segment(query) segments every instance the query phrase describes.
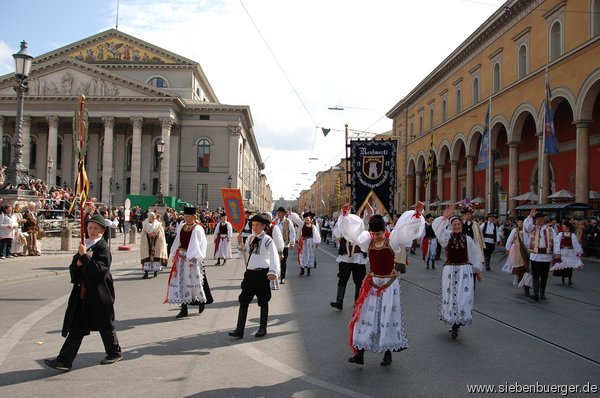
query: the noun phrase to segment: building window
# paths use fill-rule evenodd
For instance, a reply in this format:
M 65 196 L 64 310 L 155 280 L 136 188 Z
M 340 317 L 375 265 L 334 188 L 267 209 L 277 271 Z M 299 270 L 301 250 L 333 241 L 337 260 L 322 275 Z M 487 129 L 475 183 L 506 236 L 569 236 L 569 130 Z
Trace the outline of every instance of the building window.
M 198 142 L 197 155 L 197 172 L 208 172 L 210 164 L 210 142 L 206 139 L 202 139 Z
M 432 131 L 434 127 L 434 111 L 433 106 L 431 109 L 430 107 L 429 120 L 429 129 Z
M 445 98 L 442 102 L 442 122 L 445 122 L 447 119 L 447 103 Z
M 592 24 L 591 29 L 592 37 L 599 35 L 600 35 L 600 0 L 593 0 L 592 8 L 591 13 L 591 20 Z
M 562 55 L 562 28 L 561 23 L 557 21 L 552 24 L 550 31 L 549 44 L 550 42 L 550 61 L 556 60 L 558 58 Z
M 158 192 L 159 178 L 153 178 L 152 181 L 152 195 L 156 195 Z
M 462 110 L 462 98 L 461 91 L 460 89 L 456 91 L 456 114 L 459 114 Z
M 410 125 L 410 139 L 414 139 L 415 138 L 414 133 L 414 123 L 412 119 L 411 118 Z
M 422 135 L 423 133 L 423 117 L 421 113 L 419 116 L 419 135 Z
M 495 63 L 493 69 L 493 92 L 496 93 L 500 91 L 501 85 L 501 70 L 500 65 L 499 63 Z
M 155 78 L 150 79 L 148 83 L 149 84 L 155 87 L 162 88 L 168 88 L 167 83 L 163 78 L 157 77 L 153 77 Z
M 8 136 L 3 136 L 2 141 L 2 166 L 4 166 L 8 167 L 10 165 L 12 152 L 11 149 L 11 144 L 10 140 Z
M 30 154 L 29 169 L 35 169 L 36 167 L 37 153 L 37 141 L 35 137 L 30 137 Z
M 61 170 L 62 168 L 62 159 L 63 141 L 62 137 L 56 137 L 58 138 L 57 143 L 58 143 L 56 151 L 56 159 L 54 163 L 57 170 Z M 60 182 L 56 185 L 60 185 Z
M 208 206 L 208 184 L 198 184 L 197 187 L 197 204 L 200 205 L 204 205 Z
M 127 171 L 131 171 L 132 163 L 132 138 L 131 138 L 127 140 L 126 147 L 127 148 L 126 153 L 126 169 Z
M 125 183 L 126 181 L 125 192 L 126 194 L 130 194 L 131 192 L 131 178 L 129 177 L 127 177 Z
M 480 98 L 479 79 L 480 78 L 476 77 L 473 80 L 473 105 L 477 104 L 478 103 Z
M 527 74 L 528 73 L 527 68 L 527 48 L 525 45 L 521 45 L 518 50 L 518 79 L 520 79 L 524 78 Z

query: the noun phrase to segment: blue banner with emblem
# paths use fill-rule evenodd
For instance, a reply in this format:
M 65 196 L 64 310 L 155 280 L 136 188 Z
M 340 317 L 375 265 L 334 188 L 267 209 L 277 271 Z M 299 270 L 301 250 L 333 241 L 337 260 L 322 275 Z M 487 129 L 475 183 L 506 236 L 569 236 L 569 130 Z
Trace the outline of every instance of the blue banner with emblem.
M 358 140 L 350 142 L 351 156 L 350 154 L 351 170 L 351 204 L 356 210 L 361 209 L 369 198 L 374 197 L 376 205 L 384 207 L 378 211 L 383 214 L 392 210 L 394 206 L 394 202 L 396 167 L 396 159 L 397 153 L 396 148 L 397 142 L 394 140 Z

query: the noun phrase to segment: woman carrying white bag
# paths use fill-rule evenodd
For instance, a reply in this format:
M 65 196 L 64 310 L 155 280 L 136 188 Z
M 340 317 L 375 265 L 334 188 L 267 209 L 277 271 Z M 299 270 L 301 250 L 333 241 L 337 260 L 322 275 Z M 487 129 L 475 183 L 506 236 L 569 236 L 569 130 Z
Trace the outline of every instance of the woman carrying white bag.
M 531 276 L 529 272 L 528 250 L 525 244 L 523 228 L 524 217 L 520 215 L 517 219 L 517 226 L 511 232 L 506 243 L 506 251 L 508 255 L 507 262 L 503 268 L 503 271 L 515 275 L 515 280 L 513 285 L 524 288 L 524 290 L 526 297 L 530 297 L 530 290 L 531 284 L 526 284 L 527 280 L 531 280 Z

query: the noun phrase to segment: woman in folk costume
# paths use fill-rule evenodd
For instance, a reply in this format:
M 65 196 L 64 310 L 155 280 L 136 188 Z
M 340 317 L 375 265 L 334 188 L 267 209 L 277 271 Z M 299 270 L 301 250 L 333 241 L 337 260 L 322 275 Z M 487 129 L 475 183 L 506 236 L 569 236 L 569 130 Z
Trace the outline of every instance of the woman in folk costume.
M 426 221 L 424 234 L 422 242 L 423 259 L 426 263 L 426 268 L 429 269 L 430 267 L 429 263 L 431 260 L 431 268 L 436 270 L 435 263 L 437 244 L 437 240 L 434 232 L 432 227 L 433 217 L 429 212 L 425 217 L 425 221 Z
M 481 274 L 484 260 L 474 242 L 470 237 L 462 233 L 463 224 L 458 216 L 453 216 L 454 204 L 445 211 L 444 215 L 435 219 L 433 223 L 433 227 L 439 242 L 446 251 L 446 261 L 443 268 L 439 301 L 438 314 L 440 320 L 453 326 L 450 330 L 452 339 L 456 339 L 460 326 L 471 324 L 474 295 L 474 274 Z
M 583 264 L 580 258 L 583 253 L 583 251 L 573 230 L 572 223 L 568 221 L 564 221 L 561 226 L 562 230 L 557 236 L 554 242 L 554 253 L 556 262 L 550 269 L 553 273 L 554 276 L 562 276 L 562 284 L 565 284 L 565 277 L 568 277 L 568 285 L 572 287 L 572 276 L 573 268 L 582 268 Z
M 179 225 L 168 262 L 172 268 L 169 276 L 167 296 L 166 302 L 170 304 L 181 304 L 181 310 L 176 318 L 186 317 L 188 313 L 187 304 L 199 305 L 199 312 L 203 313 L 205 303 L 211 304 L 213 300 L 206 280 L 203 262 L 206 255 L 207 242 L 204 230 L 197 220 L 195 207 L 184 207 L 184 222 Z
M 215 251 L 214 256 L 217 260 L 216 265 L 221 265 L 221 258 L 223 258 L 223 264 L 224 266 L 228 258 L 230 258 L 230 253 L 229 242 L 233 234 L 232 224 L 227 221 L 227 216 L 225 212 L 222 212 L 220 222 L 216 225 L 214 233 L 215 247 Z
M 155 278 L 158 273 L 168 262 L 167 245 L 164 230 L 162 223 L 158 221 L 154 212 L 149 212 L 147 219 L 143 221 L 140 248 L 141 262 L 144 273 L 143 279 L 147 279 L 149 272 L 153 272 Z
M 291 213 L 290 217 L 295 224 L 300 226 L 300 231 L 298 243 L 298 261 L 301 269 L 299 275 L 301 276 L 305 275 L 305 268 L 307 277 L 311 275 L 311 269 L 316 268 L 316 249 L 321 242 L 321 238 L 318 227 L 314 224 L 311 216 L 306 212 L 301 220 L 296 213 Z
M 385 353 L 381 365 L 386 366 L 392 362 L 391 352 L 408 348 L 408 342 L 405 331 L 402 312 L 400 283 L 395 268 L 395 257 L 402 246 L 410 246 L 413 240 L 423 235 L 425 223 L 421 215 L 424 206 L 420 201 L 416 207 L 416 211 L 407 211 L 401 216 L 389 237 L 386 236 L 385 223 L 381 215 L 373 215 L 369 221 L 369 231 L 365 230 L 363 220 L 357 216 L 349 213 L 350 205 L 345 205 L 342 209 L 342 215 L 337 222 L 341 236 L 368 254 L 370 266 L 370 270 L 362 285 L 349 326 L 349 344 L 355 355 L 348 359 L 350 363 L 364 364 L 364 351 Z
M 507 239 L 505 248 L 508 256 L 506 265 L 502 268 L 515 275 L 515 283 L 512 283 L 516 286 L 520 283 L 523 278 L 524 274 L 529 272 L 529 264 L 527 247 L 525 244 L 525 239 L 523 227 L 524 217 L 520 215 L 517 219 L 517 225 L 511 232 Z M 526 297 L 530 297 L 530 286 L 524 286 L 523 285 Z

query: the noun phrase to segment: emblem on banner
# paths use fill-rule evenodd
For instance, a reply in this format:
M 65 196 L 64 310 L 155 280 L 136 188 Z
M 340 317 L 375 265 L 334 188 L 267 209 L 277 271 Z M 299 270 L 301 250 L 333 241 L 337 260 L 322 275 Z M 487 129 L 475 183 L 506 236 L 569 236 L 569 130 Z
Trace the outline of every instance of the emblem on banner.
M 364 176 L 372 180 L 376 180 L 382 176 L 384 169 L 383 164 L 384 166 L 384 156 L 363 156 L 362 171 Z

